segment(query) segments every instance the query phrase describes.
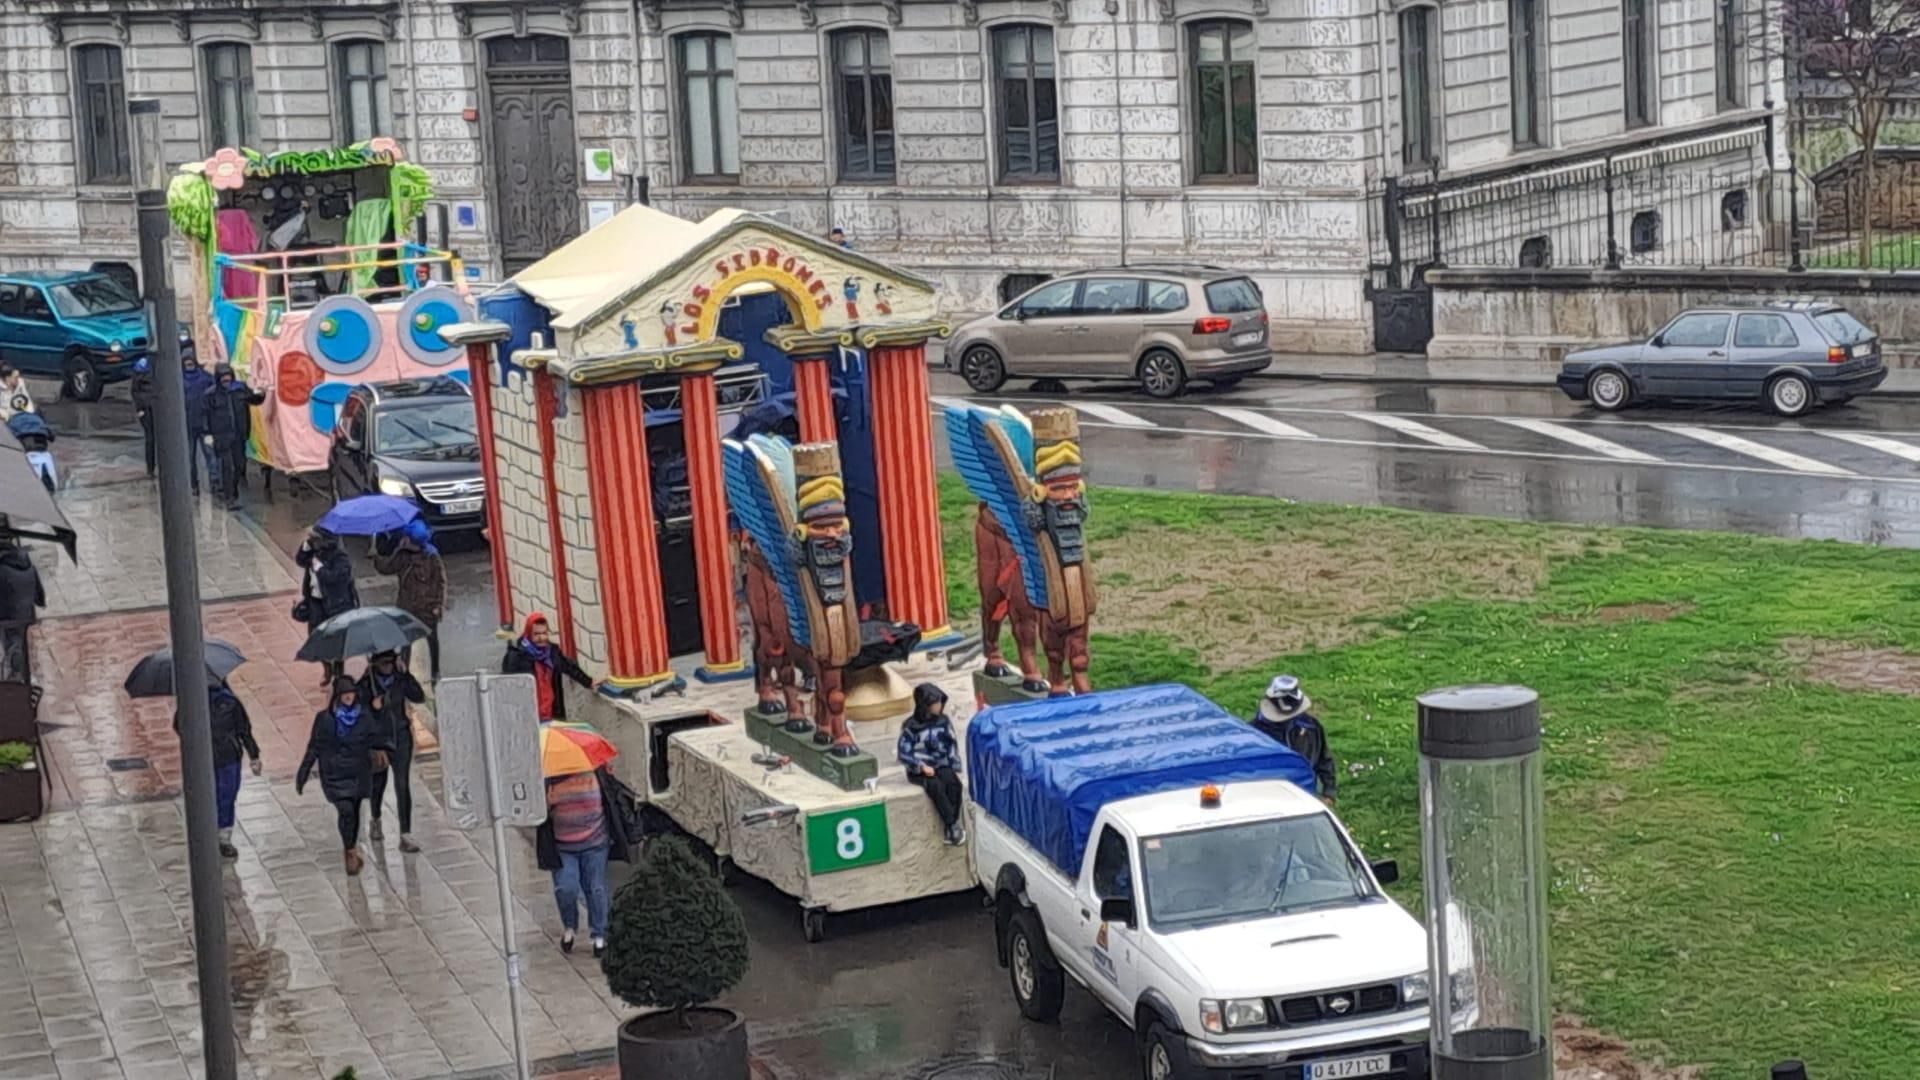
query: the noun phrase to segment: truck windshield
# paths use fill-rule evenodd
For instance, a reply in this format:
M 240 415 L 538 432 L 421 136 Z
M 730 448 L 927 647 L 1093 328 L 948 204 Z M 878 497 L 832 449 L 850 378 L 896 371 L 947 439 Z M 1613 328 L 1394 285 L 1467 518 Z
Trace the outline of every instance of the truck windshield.
M 1326 814 L 1256 821 L 1142 839 L 1141 856 L 1148 918 L 1155 930 L 1167 932 L 1368 901 L 1379 896 L 1359 861 Z

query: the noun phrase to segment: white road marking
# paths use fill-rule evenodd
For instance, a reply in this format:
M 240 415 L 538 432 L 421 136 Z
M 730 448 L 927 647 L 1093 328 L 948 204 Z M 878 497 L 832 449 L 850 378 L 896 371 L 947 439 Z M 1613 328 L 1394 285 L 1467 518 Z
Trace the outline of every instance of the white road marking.
M 1248 409 L 1225 406 L 1206 406 L 1207 410 L 1219 416 L 1267 434 L 1288 438 L 1313 439 L 1318 437 L 1311 433 L 1283 422 L 1270 416 Z
M 1707 428 L 1685 425 L 1656 424 L 1656 428 L 1702 442 L 1797 472 L 1837 476 L 1852 476 L 1851 470 L 1765 445 L 1748 439 Z
M 1154 423 L 1113 406 L 1091 403 L 1071 402 L 1072 407 L 1082 413 L 1120 426 L 1138 428 L 1155 428 L 1159 426 Z
M 1547 421 L 1528 418 L 1501 418 L 1504 423 L 1575 446 L 1595 452 L 1616 460 L 1645 463 L 1659 461 L 1657 457 L 1598 437 L 1577 429 L 1566 427 Z
M 1407 417 L 1383 413 L 1347 412 L 1348 417 L 1381 426 L 1439 446 L 1464 450 L 1485 450 L 1483 446 L 1470 440 L 1446 433 Z
M 1850 431 L 1820 430 L 1818 433 L 1894 456 L 1912 462 L 1920 462 L 1920 446 L 1887 438 L 1877 435 Z

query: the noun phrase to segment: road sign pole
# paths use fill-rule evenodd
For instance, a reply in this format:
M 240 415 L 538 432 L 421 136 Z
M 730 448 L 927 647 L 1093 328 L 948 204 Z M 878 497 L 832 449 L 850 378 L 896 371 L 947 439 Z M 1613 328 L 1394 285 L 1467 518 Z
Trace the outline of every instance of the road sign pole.
M 517 1077 L 521 1080 L 529 1079 L 529 1057 L 523 1029 L 520 1000 L 521 984 L 520 959 L 517 947 L 510 882 L 506 828 L 502 812 L 499 776 L 500 771 L 488 692 L 491 675 L 483 669 L 476 674 L 478 725 L 481 742 L 488 815 L 492 832 L 496 876 L 501 912 L 501 922 L 507 970 L 509 1007 L 511 1014 Z

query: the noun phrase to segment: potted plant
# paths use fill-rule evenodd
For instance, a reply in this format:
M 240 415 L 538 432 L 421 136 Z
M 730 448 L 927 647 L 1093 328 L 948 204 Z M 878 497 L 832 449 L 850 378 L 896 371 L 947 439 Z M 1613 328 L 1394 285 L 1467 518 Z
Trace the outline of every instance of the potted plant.
M 653 840 L 631 879 L 617 891 L 611 907 L 608 944 L 601 966 L 613 993 L 631 1006 L 659 1010 L 624 1021 L 618 1032 L 618 1061 L 622 1080 L 746 1080 L 750 1072 L 744 1019 L 733 1010 L 706 1004 L 736 985 L 746 972 L 749 957 L 744 919 L 715 874 L 682 837 L 668 836 Z
M 38 819 L 44 811 L 42 775 L 38 768 L 34 747 L 25 741 L 0 742 L 0 822 L 29 821 Z

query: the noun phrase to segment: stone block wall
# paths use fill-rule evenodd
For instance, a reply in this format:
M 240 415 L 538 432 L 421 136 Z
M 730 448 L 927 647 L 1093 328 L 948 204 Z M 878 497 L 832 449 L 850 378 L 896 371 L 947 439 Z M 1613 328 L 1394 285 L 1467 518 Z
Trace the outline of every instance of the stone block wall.
M 552 619 L 558 619 L 540 439 L 532 374 L 514 367 L 494 392 L 494 448 L 501 490 L 503 536 L 492 541 L 505 544 L 516 626 L 534 611 L 544 612 Z

